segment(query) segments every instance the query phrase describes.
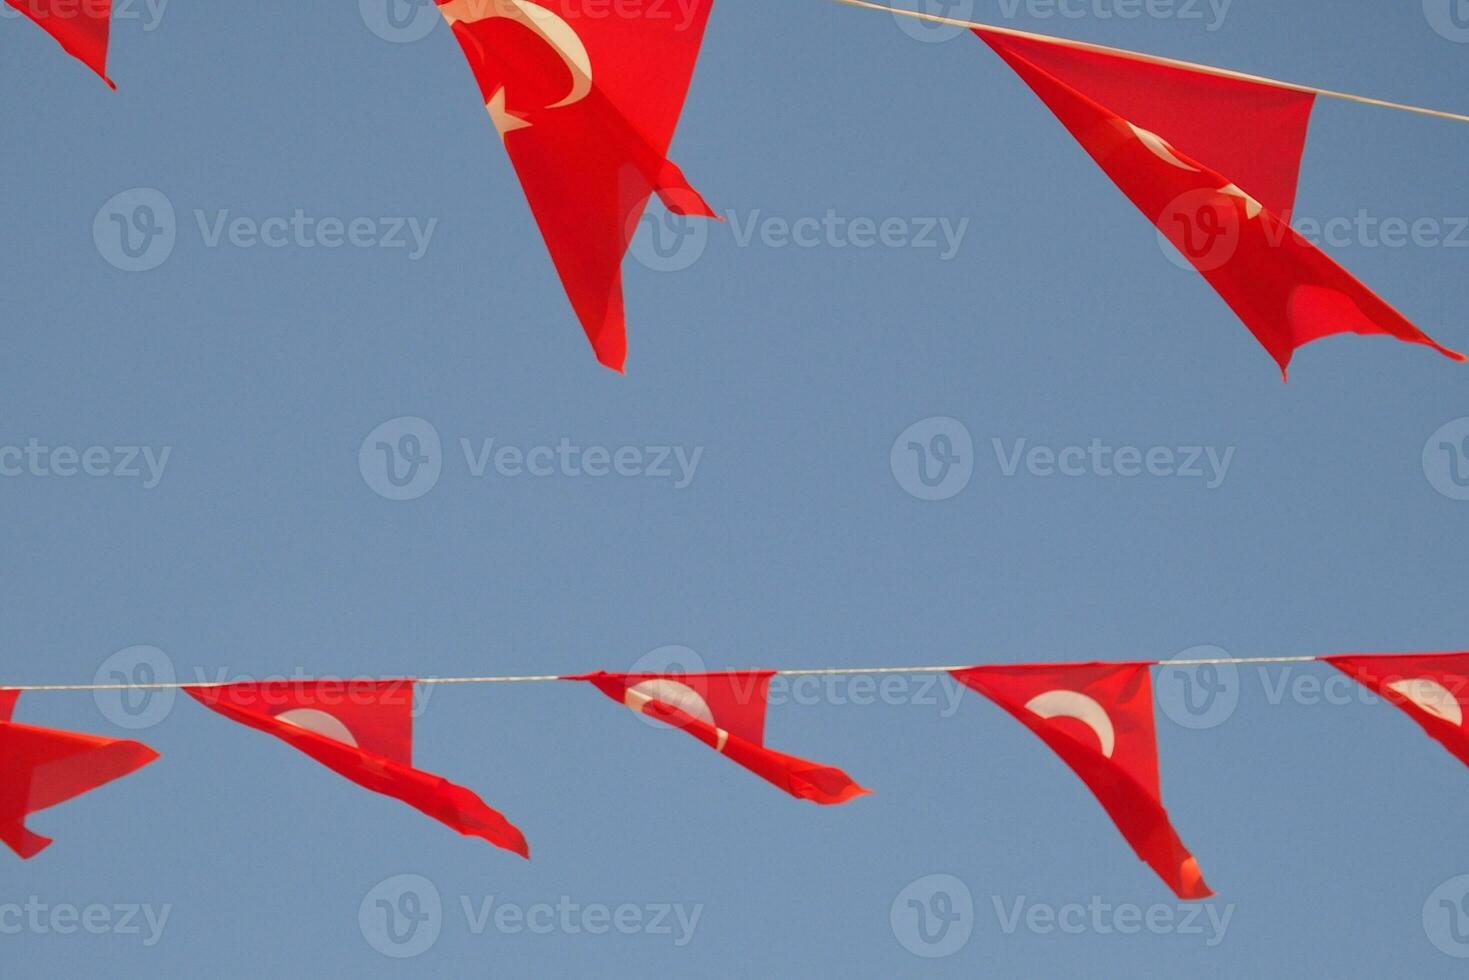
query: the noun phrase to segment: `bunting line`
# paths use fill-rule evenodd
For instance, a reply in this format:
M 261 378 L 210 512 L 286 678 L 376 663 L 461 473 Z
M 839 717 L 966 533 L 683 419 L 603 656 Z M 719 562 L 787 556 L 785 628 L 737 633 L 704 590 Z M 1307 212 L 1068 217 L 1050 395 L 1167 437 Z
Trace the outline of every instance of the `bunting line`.
M 128 690 L 169 690 L 221 688 L 233 686 L 238 681 L 204 682 L 175 682 L 96 684 L 0 685 L 0 691 L 39 692 L 78 692 Z M 772 671 L 775 676 L 823 676 L 946 673 L 969 670 L 977 666 L 1025 666 L 1025 664 L 969 664 L 941 666 L 930 665 L 836 668 L 779 669 Z M 1186 666 L 1276 664 L 1322 662 L 1327 658 L 1320 656 L 1268 656 L 1251 658 L 1215 658 L 1129 661 L 1103 664 L 1108 667 L 1140 663 L 1150 666 Z M 491 684 L 552 682 L 565 680 L 569 675 L 550 674 L 546 675 L 523 675 L 432 677 L 414 678 L 416 684 Z M 712 673 L 741 672 L 752 668 L 730 668 Z M 282 680 L 289 681 L 295 678 L 263 678 L 261 682 Z M 363 678 L 334 678 L 345 682 Z
M 1229 69 L 1044 34 L 893 7 L 868 0 L 834 0 L 843 5 L 908 17 L 933 23 L 987 31 L 999 34 L 1042 41 L 1094 52 L 1131 58 L 1148 63 L 1183 69 L 1361 104 L 1418 114 L 1469 124 L 1469 114 L 1463 114 L 1363 96 L 1256 75 Z

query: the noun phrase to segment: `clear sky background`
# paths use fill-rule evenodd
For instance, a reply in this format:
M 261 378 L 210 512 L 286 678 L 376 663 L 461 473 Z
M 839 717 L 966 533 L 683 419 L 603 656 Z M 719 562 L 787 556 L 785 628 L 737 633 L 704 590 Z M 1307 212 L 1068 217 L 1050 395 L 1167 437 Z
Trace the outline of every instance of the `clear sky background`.
M 631 354 L 626 378 L 597 366 L 575 322 L 456 44 L 444 28 L 389 30 L 381 4 L 343 2 L 125 7 L 113 29 L 113 94 L 30 23 L 0 18 L 0 119 L 5 167 L 0 446 L 122 447 L 170 451 L 160 476 L 0 477 L 0 678 L 14 684 L 168 675 L 191 681 L 299 674 L 438 675 L 626 670 L 665 646 L 687 647 L 710 669 L 1154 658 L 1212 645 L 1234 656 L 1455 649 L 1469 643 L 1464 567 L 1469 508 L 1440 442 L 1466 433 L 1469 368 L 1386 338 L 1333 338 L 1300 351 L 1289 382 L 1205 283 L 1168 260 L 1153 231 L 1017 78 L 972 36 L 919 40 L 889 17 L 814 0 L 723 0 L 714 12 L 673 155 L 728 224 L 660 257 L 646 225 L 627 267 Z M 1194 920 L 1132 854 L 1081 783 L 1035 738 L 980 696 L 903 681 L 879 694 L 848 683 L 778 692 L 766 733 L 772 747 L 844 767 L 876 794 L 835 809 L 795 802 L 680 735 L 650 729 L 588 687 L 560 684 L 435 689 L 416 726 L 417 763 L 476 789 L 528 833 L 533 863 L 465 838 L 189 701 L 39 693 L 21 698 L 19 720 L 145 740 L 165 757 L 145 771 L 32 820 L 58 843 L 32 863 L 5 859 L 0 903 L 42 910 L 0 937 L 4 976 L 704 976 L 1461 975 L 1469 948 L 1469 887 L 1469 773 L 1400 714 L 1309 666 L 1156 678 L 1164 800 L 1219 896 Z M 957 14 L 1421 104 L 1469 110 L 1469 37 L 1444 4 L 1255 0 L 1122 20 L 1109 0 L 1072 10 L 975 0 Z M 1297 214 L 1352 222 L 1332 254 L 1446 345 L 1468 350 L 1467 125 L 1324 101 L 1313 116 Z M 1000 460 L 1024 446 L 1210 447 L 1230 461 L 1223 478 L 1005 475 Z M 461 447 L 675 447 L 701 452 L 693 477 L 474 474 Z M 218 219 L 312 218 L 436 221 L 426 249 L 209 244 Z M 441 438 L 438 479 L 414 500 L 395 500 L 359 449 L 376 426 L 421 417 Z M 781 248 L 778 224 L 833 214 L 921 233 L 932 218 L 965 229 L 957 246 L 854 245 L 844 231 Z M 174 210 L 172 250 L 150 271 L 128 272 L 111 215 L 133 215 L 139 187 L 159 191 Z M 917 424 L 915 442 L 961 452 L 942 501 L 924 490 L 900 434 Z M 1388 247 L 1371 227 L 1386 218 L 1437 223 L 1439 241 Z M 104 906 L 103 934 L 57 934 L 48 915 Z M 584 930 L 623 905 L 640 917 L 632 934 Z

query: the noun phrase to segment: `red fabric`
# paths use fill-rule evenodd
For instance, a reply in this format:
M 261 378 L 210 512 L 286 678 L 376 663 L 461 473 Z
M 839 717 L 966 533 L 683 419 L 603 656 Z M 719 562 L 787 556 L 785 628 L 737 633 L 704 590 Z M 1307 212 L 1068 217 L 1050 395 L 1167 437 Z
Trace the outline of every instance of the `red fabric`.
M 1313 340 L 1336 333 L 1383 334 L 1426 345 L 1458 361 L 1464 356 L 1439 345 L 1288 225 L 1313 95 L 1049 42 L 1015 38 L 977 29 L 976 33 L 1020 75 L 1116 184 L 1220 294 L 1285 373 L 1295 350 Z
M 583 0 L 436 0 L 459 41 L 502 136 L 565 289 L 600 363 L 623 371 L 627 349 L 620 265 L 649 196 L 656 191 L 670 211 L 714 218 L 714 213 L 666 155 L 689 87 L 712 0 L 694 0 L 693 4 L 642 5 L 635 14 L 593 16 Z
M 1148 864 L 1181 899 L 1202 899 L 1214 894 L 1204 882 L 1197 861 L 1181 842 L 1161 802 L 1151 680 L 1147 664 L 1064 664 L 980 667 L 952 672 L 959 681 L 987 696 L 1041 738 L 1086 783 L 1141 860 Z
M 25 14 L 47 31 L 67 52 L 87 65 L 111 87 L 116 87 L 106 74 L 106 65 L 110 30 L 111 0 L 9 0 L 5 0 L 11 6 Z
M 51 844 L 52 840 L 29 831 L 24 824 L 27 815 L 57 805 L 135 771 L 157 759 L 159 754 L 140 743 L 35 727 L 10 721 L 18 691 L 0 692 L 0 839 L 23 859 L 30 859 Z
M 413 680 L 273 681 L 213 687 L 187 687 L 186 692 L 209 708 L 237 722 L 275 736 L 365 789 L 398 799 L 467 836 L 477 837 L 528 858 L 528 847 L 522 832 L 468 789 L 412 766 Z
M 611 699 L 682 730 L 791 795 L 817 804 L 839 804 L 869 792 L 856 783 L 844 771 L 771 750 L 763 747 L 764 722 L 771 671 L 752 671 L 703 674 L 615 674 L 603 672 L 563 678 L 590 682 Z
M 1400 708 L 1416 721 L 1424 730 L 1464 764 L 1469 766 L 1469 733 L 1464 724 L 1469 715 L 1469 653 L 1375 655 L 1329 656 L 1326 661 Z

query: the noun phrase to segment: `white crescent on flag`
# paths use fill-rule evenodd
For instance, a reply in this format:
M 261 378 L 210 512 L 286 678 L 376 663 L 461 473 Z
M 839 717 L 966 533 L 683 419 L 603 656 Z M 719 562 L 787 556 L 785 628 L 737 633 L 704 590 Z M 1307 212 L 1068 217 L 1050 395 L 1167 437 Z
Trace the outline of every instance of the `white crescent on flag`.
M 665 678 L 660 678 L 640 682 L 626 687 L 624 695 L 624 704 L 633 711 L 641 713 L 650 702 L 657 701 L 673 707 L 714 727 L 718 734 L 717 751 L 723 751 L 728 738 L 728 732 L 718 726 L 707 703 L 701 695 L 688 685 Z
M 1390 682 L 1386 686 L 1403 697 L 1428 714 L 1459 727 L 1463 726 L 1463 711 L 1459 702 L 1450 691 L 1436 681 L 1426 678 L 1414 678 Z
M 354 735 L 340 719 L 326 712 L 315 709 L 292 709 L 274 716 L 276 720 L 307 730 L 355 748 L 359 747 Z
M 452 0 L 438 8 L 451 27 L 457 22 L 477 23 L 496 18 L 508 19 L 529 29 L 547 43 L 561 58 L 572 77 L 571 91 L 560 100 L 545 107 L 551 109 L 566 107 L 584 99 L 591 92 L 593 71 L 589 54 L 579 35 L 565 20 L 550 10 L 529 0 Z M 502 85 L 490 98 L 486 106 L 501 136 L 510 131 L 530 127 L 532 123 L 507 111 L 505 89 Z
M 1097 736 L 1103 756 L 1110 758 L 1115 750 L 1115 729 L 1107 712 L 1097 701 L 1080 692 L 1067 690 L 1050 690 L 1034 697 L 1026 705 L 1026 709 L 1046 720 L 1059 717 L 1073 718 L 1088 726 Z

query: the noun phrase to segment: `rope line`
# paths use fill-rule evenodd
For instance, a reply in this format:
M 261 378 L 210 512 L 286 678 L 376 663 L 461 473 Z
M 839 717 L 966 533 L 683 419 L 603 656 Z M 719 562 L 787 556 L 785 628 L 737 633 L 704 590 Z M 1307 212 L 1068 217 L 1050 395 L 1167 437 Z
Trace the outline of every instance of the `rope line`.
M 1087 51 L 1126 57 L 1153 64 L 1192 70 L 1216 76 L 1268 85 L 1279 88 L 1368 105 L 1461 122 L 1469 122 L 1469 115 L 1368 97 L 1256 75 L 1218 67 L 1012 28 L 1003 27 L 893 7 L 868 0 L 835 0 L 844 5 L 907 17 L 934 23 L 988 31 L 993 33 L 1048 42 Z
M 201 689 L 228 687 L 237 682 L 224 681 L 174 682 L 90 684 L 30 684 L 0 685 L 0 691 L 41 692 L 89 692 L 96 691 Z M 970 669 L 976 666 L 1028 666 L 1024 664 L 966 664 L 947 666 L 920 665 L 909 666 L 790 669 L 774 670 L 775 676 L 845 676 L 868 675 L 945 673 Z M 1149 666 L 1171 667 L 1217 665 L 1279 664 L 1318 662 L 1324 658 L 1316 656 L 1284 656 L 1280 657 L 1185 659 L 1140 661 Z M 565 675 L 547 674 L 543 675 L 522 675 L 435 677 L 416 678 L 415 683 L 440 685 L 457 684 L 485 684 L 538 683 L 560 681 Z M 312 680 L 308 678 L 264 678 L 261 683 L 285 683 Z M 324 678 L 333 681 L 348 682 L 370 678 Z

